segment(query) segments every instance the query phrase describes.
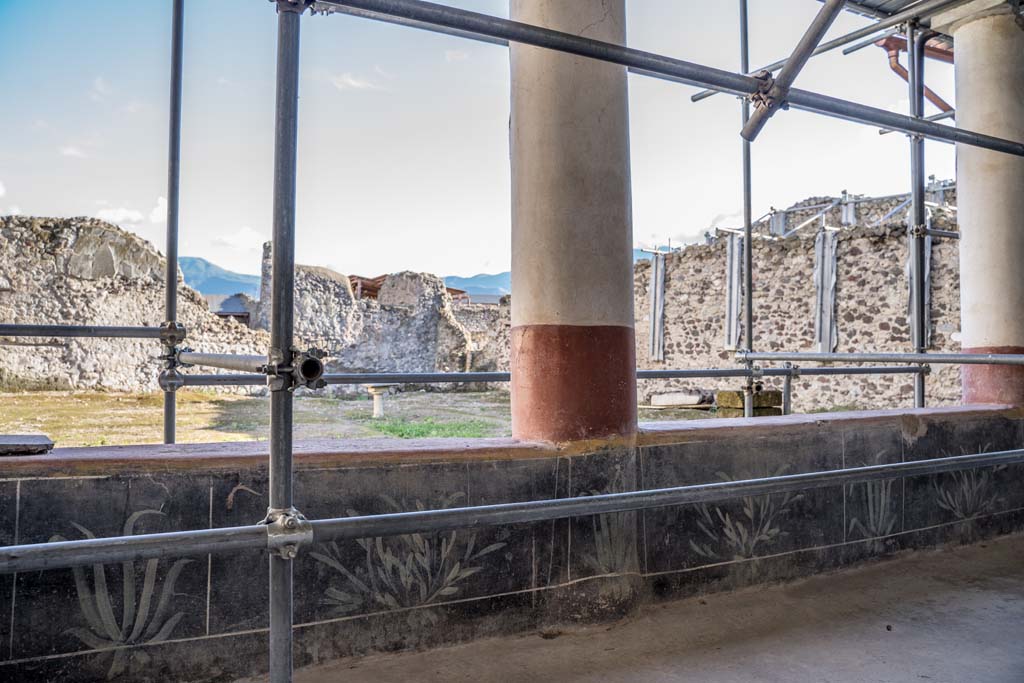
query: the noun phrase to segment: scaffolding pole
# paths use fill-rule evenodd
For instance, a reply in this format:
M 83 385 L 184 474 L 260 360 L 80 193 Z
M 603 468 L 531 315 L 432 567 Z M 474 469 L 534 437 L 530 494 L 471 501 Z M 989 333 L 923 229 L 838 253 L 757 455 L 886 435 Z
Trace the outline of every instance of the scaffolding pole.
M 743 363 L 748 361 L 769 362 L 810 362 L 829 363 L 836 362 L 859 363 L 891 363 L 940 364 L 1017 365 L 1024 365 L 1024 354 L 975 354 L 953 353 L 926 353 L 928 354 L 874 352 L 852 353 L 782 352 L 759 352 L 747 353 L 740 351 L 736 355 L 737 361 Z M 800 374 L 809 374 L 810 369 L 803 369 Z
M 171 58 L 167 184 L 165 294 L 165 321 L 169 326 L 177 322 L 178 226 L 179 218 L 180 169 L 181 118 L 182 114 L 183 40 L 184 0 L 173 0 L 172 19 Z M 176 439 L 176 393 L 174 385 L 168 385 L 164 390 L 163 415 L 163 439 L 165 444 L 174 444 Z M 165 344 L 166 370 L 173 370 L 175 366 L 173 356 L 175 348 L 174 344 Z
M 1024 449 L 1011 450 L 731 481 L 723 481 L 666 488 L 466 507 L 311 520 L 303 545 L 343 540 L 480 528 L 693 504 L 707 503 L 900 478 L 925 476 L 988 467 L 999 467 L 1024 463 Z M 43 543 L 0 547 L 0 574 L 178 556 L 236 552 L 240 550 L 273 547 L 272 530 L 263 524 L 247 526 Z M 271 677 L 272 683 L 291 679 L 278 668 Z
M 918 136 L 910 135 L 911 208 L 908 223 L 908 243 L 911 259 L 911 307 L 912 339 L 915 353 L 924 354 L 926 350 L 928 316 L 925 309 L 927 304 L 925 271 L 926 263 L 926 241 L 925 173 L 924 140 Z M 914 24 L 908 24 L 906 32 L 908 56 L 908 81 L 911 116 L 921 118 L 924 114 L 924 64 L 926 42 L 937 33 L 930 31 L 921 32 Z M 925 406 L 925 375 L 917 375 L 914 379 L 914 404 L 917 409 Z
M 852 367 L 776 368 L 726 368 L 690 369 L 636 370 L 636 377 L 642 380 L 667 379 L 702 379 L 776 377 L 825 376 L 886 375 L 928 373 L 928 367 L 887 366 L 850 366 Z M 461 372 L 457 373 L 329 373 L 321 376 L 327 385 L 424 384 L 493 382 L 500 383 L 510 382 L 510 372 Z M 183 374 L 179 375 L 182 386 L 252 386 L 265 385 L 269 379 L 266 374 Z
M 751 141 L 741 137 L 742 159 L 743 213 L 743 275 L 744 299 L 743 316 L 744 320 L 743 347 L 748 351 L 753 351 L 753 263 L 752 254 L 753 246 Z M 747 0 L 739 0 L 740 67 L 743 73 L 749 72 L 749 37 L 748 4 Z M 754 386 L 752 374 L 748 374 L 744 390 L 744 417 L 753 417 L 753 396 Z M 744 130 L 750 121 L 750 99 L 741 98 L 741 119 Z M 752 372 L 753 364 L 747 363 L 747 370 Z
M 741 136 L 746 140 L 753 142 L 769 119 L 784 105 L 791 87 L 822 39 L 845 5 L 845 0 L 825 0 L 818 13 L 799 41 L 792 54 L 775 78 L 766 77 L 764 89 L 757 94 L 758 106 L 741 131 Z M 748 68 L 744 66 L 743 73 L 747 72 Z
M 16 324 L 0 324 L 0 337 L 56 337 L 79 338 L 122 338 L 161 339 L 163 332 L 160 327 L 132 326 L 60 325 Z
M 526 44 L 617 64 L 672 81 L 707 87 L 745 97 L 757 92 L 762 81 L 753 77 L 610 43 L 452 7 L 414 0 L 320 0 L 319 5 L 355 8 L 378 14 L 396 16 L 419 22 L 472 34 Z M 963 129 L 956 128 L 821 94 L 794 88 L 790 90 L 788 102 L 791 107 L 854 122 L 890 128 L 907 133 L 915 133 L 930 139 L 948 140 L 1024 157 L 1024 143 L 1002 139 Z
M 904 11 L 882 18 L 877 22 L 820 45 L 810 55 L 815 56 L 849 44 L 869 36 L 875 35 L 872 42 L 892 34 L 892 32 L 878 33 L 884 29 L 902 24 L 914 19 L 924 19 L 970 1 L 971 0 L 930 0 L 917 4 Z M 691 97 L 691 101 L 697 102 L 717 94 L 718 90 L 710 89 L 699 92 Z M 789 60 L 780 60 L 756 70 L 774 72 L 784 67 Z M 749 69 L 743 73 L 751 74 Z
M 268 361 L 281 366 L 291 360 L 294 329 L 294 281 L 300 27 L 301 14 L 307 7 L 307 0 L 277 0 L 278 13 L 273 198 L 273 235 L 271 342 Z M 293 424 L 293 396 L 290 379 L 271 383 L 271 405 L 268 526 L 275 519 L 294 518 L 292 450 Z M 292 678 L 293 560 L 287 553 L 271 552 L 269 559 L 269 642 L 270 680 L 274 683 L 289 683 Z

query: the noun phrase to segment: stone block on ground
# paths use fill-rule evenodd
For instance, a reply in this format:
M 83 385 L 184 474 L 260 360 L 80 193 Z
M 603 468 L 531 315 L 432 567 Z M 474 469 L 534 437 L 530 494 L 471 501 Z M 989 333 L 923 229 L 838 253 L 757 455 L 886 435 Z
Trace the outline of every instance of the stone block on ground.
M 744 403 L 744 392 L 741 390 L 724 390 L 716 392 L 716 404 L 721 408 L 738 408 L 742 410 Z M 779 390 L 763 390 L 753 394 L 753 404 L 755 408 L 778 407 L 782 406 L 782 392 Z
M 753 413 L 753 417 L 776 416 L 782 415 L 782 408 L 775 407 L 755 407 Z M 719 407 L 715 414 L 717 417 L 726 418 L 744 417 L 744 412 L 742 408 L 723 408 Z

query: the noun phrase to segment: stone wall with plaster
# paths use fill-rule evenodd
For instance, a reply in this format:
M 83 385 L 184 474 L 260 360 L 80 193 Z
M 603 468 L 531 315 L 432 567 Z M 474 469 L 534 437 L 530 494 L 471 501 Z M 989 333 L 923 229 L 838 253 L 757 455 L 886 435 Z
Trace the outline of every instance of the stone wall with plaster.
M 650 262 L 639 262 L 635 269 L 635 303 L 638 368 L 667 368 L 736 367 L 734 353 L 725 349 L 726 271 L 725 238 L 689 246 L 666 257 L 664 361 L 651 361 L 649 351 L 650 320 L 649 302 Z M 903 211 L 879 226 L 843 229 L 839 234 L 837 257 L 836 315 L 838 330 L 837 352 L 912 351 L 908 321 L 907 242 Z M 754 305 L 754 344 L 757 351 L 813 351 L 815 330 L 814 227 L 810 227 L 781 240 L 755 239 L 753 253 Z M 801 411 L 842 407 L 873 408 L 910 406 L 913 398 L 912 375 L 869 375 L 844 377 L 802 377 L 793 383 L 794 410 Z M 935 238 L 931 252 L 931 351 L 959 352 L 959 267 L 957 242 Z M 961 400 L 958 366 L 934 366 L 926 383 L 928 405 L 953 405 Z M 655 393 L 681 389 L 721 389 L 742 387 L 743 380 L 653 380 L 639 382 L 641 402 Z M 883 216 L 900 201 L 886 200 L 861 206 L 857 222 L 870 224 Z M 932 225 L 950 230 L 956 223 L 949 211 L 935 211 Z M 818 211 L 790 217 L 790 224 L 795 226 Z M 839 215 L 827 218 L 827 225 L 838 225 Z M 781 380 L 771 379 L 765 385 L 781 387 Z M 814 198 L 806 204 L 820 204 L 824 198 Z
M 0 322 L 15 323 L 139 326 L 159 326 L 164 320 L 164 259 L 147 241 L 105 222 L 89 218 L 58 219 L 9 216 L 0 218 Z M 30 338 L 0 338 L 0 390 L 45 389 L 96 389 L 134 391 L 156 390 L 162 346 L 151 339 Z M 270 341 L 267 334 L 213 314 L 201 294 L 179 282 L 179 319 L 187 326 L 189 346 L 215 353 L 264 353 Z

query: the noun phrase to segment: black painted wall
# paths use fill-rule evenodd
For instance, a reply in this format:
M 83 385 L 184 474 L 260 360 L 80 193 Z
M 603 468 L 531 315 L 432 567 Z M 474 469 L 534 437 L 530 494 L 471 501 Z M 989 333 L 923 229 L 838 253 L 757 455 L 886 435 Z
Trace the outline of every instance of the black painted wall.
M 1024 476 L 1020 466 L 823 489 L 735 501 L 435 535 L 321 544 L 296 559 L 296 663 L 300 665 L 361 653 L 421 647 L 542 628 L 564 622 L 618 617 L 642 603 L 798 577 L 904 550 L 971 541 L 1024 526 Z M 252 552 L 0 576 L 0 681 L 221 681 L 266 670 L 267 564 L 264 552 Z M 1008 414 L 951 416 L 914 420 L 912 432 L 903 420 L 829 421 L 788 434 L 753 435 L 752 429 L 696 441 L 692 429 L 681 443 L 546 458 L 302 469 L 296 473 L 295 498 L 310 518 L 562 497 L 847 467 L 1022 447 L 1022 421 Z M 164 474 L 0 479 L 0 545 L 245 524 L 261 519 L 267 506 L 265 470 Z

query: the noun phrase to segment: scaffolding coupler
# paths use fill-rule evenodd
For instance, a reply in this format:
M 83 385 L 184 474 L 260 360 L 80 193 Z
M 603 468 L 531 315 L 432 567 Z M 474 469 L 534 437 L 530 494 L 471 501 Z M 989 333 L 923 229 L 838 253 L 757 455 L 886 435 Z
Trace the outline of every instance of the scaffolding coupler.
M 300 547 L 311 545 L 313 541 L 313 528 L 311 523 L 294 507 L 286 508 L 269 508 L 266 517 L 261 523 L 267 526 L 267 547 L 270 552 L 277 554 L 281 559 L 292 560 L 296 558 Z
M 323 358 L 327 356 L 326 351 L 314 348 L 304 351 L 292 347 L 287 358 L 279 349 L 272 349 L 268 355 L 269 361 L 265 369 L 268 376 L 268 387 L 273 391 L 280 391 L 284 390 L 293 391 L 297 388 L 304 387 L 311 389 L 318 389 L 326 386 L 326 382 L 323 378 L 324 370 Z
M 301 15 L 305 10 L 314 5 L 313 0 L 269 0 L 270 2 L 275 4 L 278 12 L 293 12 Z
M 169 321 L 161 324 L 160 329 L 160 339 L 163 344 L 168 347 L 175 347 L 186 339 L 187 331 L 185 327 L 182 323 Z

